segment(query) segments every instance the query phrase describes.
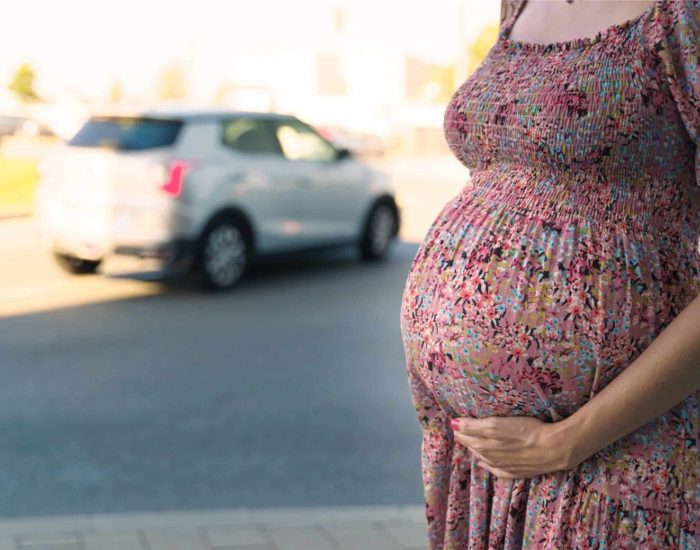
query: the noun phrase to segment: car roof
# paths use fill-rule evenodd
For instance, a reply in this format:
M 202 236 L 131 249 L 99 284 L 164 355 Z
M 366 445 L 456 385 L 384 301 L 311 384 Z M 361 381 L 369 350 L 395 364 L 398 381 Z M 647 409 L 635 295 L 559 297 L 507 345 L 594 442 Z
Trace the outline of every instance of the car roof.
M 245 116 L 255 118 L 260 118 L 282 120 L 287 120 L 291 118 L 297 118 L 290 114 L 261 111 L 240 110 L 227 108 L 207 107 L 195 108 L 197 107 L 156 107 L 145 109 L 130 109 L 126 110 L 120 109 L 99 110 L 94 113 L 95 116 L 129 116 L 170 119 L 174 118 L 189 121 L 208 121 Z

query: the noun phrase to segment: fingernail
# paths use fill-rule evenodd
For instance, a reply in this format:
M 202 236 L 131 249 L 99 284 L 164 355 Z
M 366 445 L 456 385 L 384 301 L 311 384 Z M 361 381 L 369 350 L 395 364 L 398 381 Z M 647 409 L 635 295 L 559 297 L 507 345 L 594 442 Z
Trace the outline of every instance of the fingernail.
M 459 420 L 457 419 L 451 419 L 450 423 L 452 428 L 452 429 L 457 430 L 459 427 Z

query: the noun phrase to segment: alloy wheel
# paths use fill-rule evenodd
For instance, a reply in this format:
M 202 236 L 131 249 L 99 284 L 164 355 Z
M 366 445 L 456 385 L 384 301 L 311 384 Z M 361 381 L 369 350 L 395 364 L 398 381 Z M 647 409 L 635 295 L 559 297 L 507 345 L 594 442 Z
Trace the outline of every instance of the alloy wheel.
M 383 205 L 376 208 L 373 214 L 370 224 L 370 239 L 373 251 L 380 255 L 386 248 L 391 238 L 395 221 L 393 211 L 387 205 Z
M 233 285 L 241 275 L 244 269 L 246 261 L 246 244 L 240 231 L 232 225 L 222 224 L 213 229 L 209 234 L 205 244 L 203 262 L 208 275 L 212 282 L 217 286 L 223 288 Z

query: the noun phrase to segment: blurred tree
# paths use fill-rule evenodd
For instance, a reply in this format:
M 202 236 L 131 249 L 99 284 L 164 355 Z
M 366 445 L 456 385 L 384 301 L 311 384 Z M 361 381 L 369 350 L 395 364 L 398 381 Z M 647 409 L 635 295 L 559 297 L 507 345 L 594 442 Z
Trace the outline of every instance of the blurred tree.
M 177 63 L 173 63 L 163 69 L 160 75 L 158 86 L 158 97 L 163 100 L 182 99 L 186 97 L 187 93 L 187 85 L 185 73 L 181 65 Z
M 8 87 L 8 89 L 18 95 L 21 101 L 26 102 L 38 101 L 40 98 L 37 94 L 34 89 L 35 73 L 33 67 L 28 63 L 24 63 L 16 70 Z
M 468 49 L 469 53 L 468 71 L 470 75 L 483 60 L 497 40 L 499 29 L 498 25 L 491 24 L 483 27 L 482 28 L 476 40 L 472 42 Z
M 114 81 L 110 89 L 109 97 L 110 101 L 114 103 L 118 103 L 122 101 L 123 95 L 121 85 L 119 81 Z

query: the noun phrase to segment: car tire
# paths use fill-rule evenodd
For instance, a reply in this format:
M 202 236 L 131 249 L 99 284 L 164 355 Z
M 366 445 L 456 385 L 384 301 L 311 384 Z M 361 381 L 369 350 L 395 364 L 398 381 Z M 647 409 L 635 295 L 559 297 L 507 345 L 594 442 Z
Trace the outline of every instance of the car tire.
M 76 256 L 64 253 L 56 252 L 54 250 L 53 254 L 54 258 L 59 266 L 68 273 L 78 275 L 95 273 L 102 261 L 101 259 L 95 260 L 80 258 Z
M 214 219 L 208 224 L 202 234 L 194 267 L 200 283 L 205 288 L 211 290 L 228 290 L 234 287 L 245 275 L 249 266 L 251 257 L 251 246 L 249 237 L 244 225 L 232 216 L 223 216 Z
M 363 230 L 359 246 L 361 258 L 368 261 L 375 261 L 385 258 L 391 244 L 398 232 L 398 218 L 392 204 L 387 201 L 381 201 L 373 205 L 368 214 Z

